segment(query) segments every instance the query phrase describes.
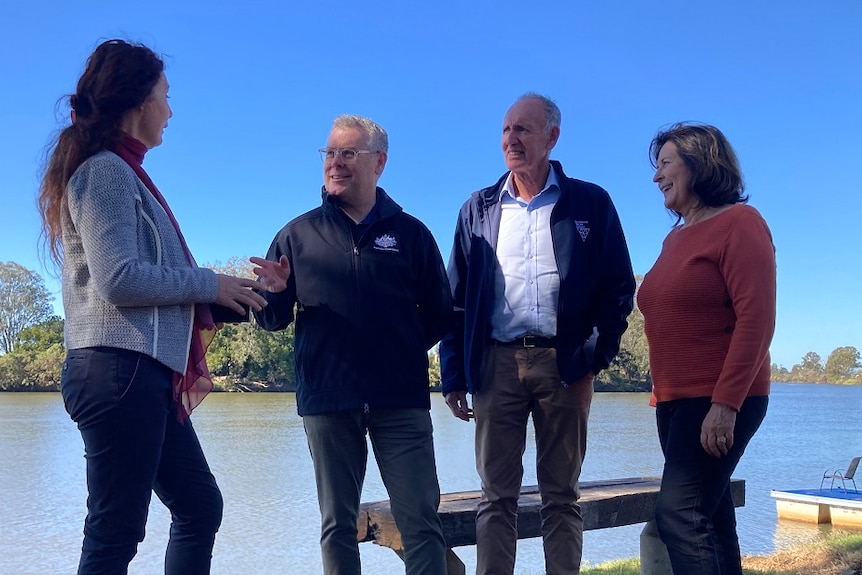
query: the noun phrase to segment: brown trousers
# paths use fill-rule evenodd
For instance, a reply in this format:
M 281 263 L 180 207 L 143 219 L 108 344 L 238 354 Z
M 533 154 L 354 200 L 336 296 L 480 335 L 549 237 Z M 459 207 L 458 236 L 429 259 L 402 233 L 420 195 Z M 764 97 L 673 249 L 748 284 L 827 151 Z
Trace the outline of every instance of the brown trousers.
M 484 358 L 482 388 L 473 398 L 476 426 L 475 445 L 477 470 L 482 482 L 483 497 L 478 507 L 477 522 L 477 575 L 511 575 L 514 570 L 517 536 L 517 510 L 522 478 L 528 416 L 532 415 L 537 449 L 536 457 L 537 475 L 542 502 L 541 513 L 543 543 L 547 575 L 570 575 L 579 573 L 583 541 L 583 521 L 577 501 L 579 496 L 578 479 L 586 450 L 587 422 L 594 387 L 589 379 L 564 387 L 561 382 L 556 363 L 556 350 L 552 348 L 526 348 L 512 344 L 491 344 Z

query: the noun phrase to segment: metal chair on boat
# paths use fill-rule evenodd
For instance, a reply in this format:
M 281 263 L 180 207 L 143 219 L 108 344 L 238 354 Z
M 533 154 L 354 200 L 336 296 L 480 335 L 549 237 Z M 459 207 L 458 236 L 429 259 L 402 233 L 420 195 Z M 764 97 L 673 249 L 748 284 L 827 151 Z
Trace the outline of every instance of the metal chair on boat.
M 840 487 L 843 491 L 848 492 L 847 485 L 848 482 L 852 484 L 854 492 L 858 492 L 854 477 L 862 457 L 857 456 L 852 459 L 846 471 L 836 470 L 832 471 L 828 470 L 824 472 L 820 486 L 821 491 L 825 482 L 828 478 L 830 481 L 830 490 L 835 488 L 836 482 L 840 481 Z

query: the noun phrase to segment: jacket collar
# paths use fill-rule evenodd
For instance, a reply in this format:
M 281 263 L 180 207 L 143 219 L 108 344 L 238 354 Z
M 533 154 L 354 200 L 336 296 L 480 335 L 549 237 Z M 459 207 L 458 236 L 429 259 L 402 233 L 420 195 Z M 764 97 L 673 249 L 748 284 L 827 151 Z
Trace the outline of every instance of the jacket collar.
M 376 209 L 380 219 L 390 217 L 403 211 L 402 207 L 389 197 L 382 187 L 376 187 Z M 337 197 L 330 195 L 322 186 L 321 190 L 322 206 L 324 210 L 330 213 L 341 213 L 338 203 Z
M 491 205 L 499 201 L 502 188 L 510 174 L 510 171 L 506 171 L 494 185 L 483 189 L 479 192 L 485 205 Z M 562 193 L 564 193 L 564 188 L 563 184 L 567 177 L 563 171 L 561 163 L 556 160 L 550 160 L 551 169 L 555 172 Z

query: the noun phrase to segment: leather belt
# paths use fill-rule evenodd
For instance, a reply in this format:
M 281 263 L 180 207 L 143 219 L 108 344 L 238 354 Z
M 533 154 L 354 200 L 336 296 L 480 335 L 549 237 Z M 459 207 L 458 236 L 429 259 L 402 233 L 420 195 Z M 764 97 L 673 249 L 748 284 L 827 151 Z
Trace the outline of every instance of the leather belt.
M 556 348 L 556 338 L 550 338 L 532 335 L 527 335 L 508 342 L 503 342 L 494 340 L 498 345 L 522 347 L 527 348 Z

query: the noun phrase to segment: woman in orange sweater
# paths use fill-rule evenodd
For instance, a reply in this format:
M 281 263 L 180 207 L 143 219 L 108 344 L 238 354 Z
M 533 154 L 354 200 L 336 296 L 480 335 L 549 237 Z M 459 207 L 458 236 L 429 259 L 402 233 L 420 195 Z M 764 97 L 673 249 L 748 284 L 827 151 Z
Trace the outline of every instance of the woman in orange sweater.
M 658 133 L 649 146 L 655 172 L 654 179 L 664 197 L 665 207 L 677 215 L 677 224 L 664 240 L 661 253 L 640 287 L 637 301 L 645 319 L 653 388 L 651 403 L 656 407 L 658 433 L 665 460 L 661 489 L 656 508 L 656 522 L 660 537 L 667 547 L 674 572 L 688 574 L 741 574 L 741 560 L 730 483 L 731 475 L 766 413 L 770 383 L 769 347 L 774 331 L 776 300 L 775 251 L 768 226 L 758 212 L 747 204 L 741 172 L 733 149 L 720 130 L 708 125 L 678 124 Z

